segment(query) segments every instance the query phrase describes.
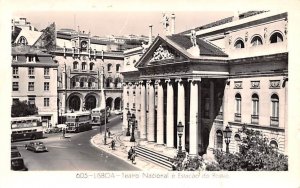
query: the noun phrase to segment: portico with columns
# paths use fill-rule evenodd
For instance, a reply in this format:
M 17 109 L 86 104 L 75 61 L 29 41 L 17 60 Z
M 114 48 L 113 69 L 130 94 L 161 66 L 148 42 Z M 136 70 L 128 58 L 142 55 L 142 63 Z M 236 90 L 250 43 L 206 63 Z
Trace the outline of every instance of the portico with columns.
M 126 114 L 128 111 L 135 113 L 137 118 L 137 129 L 140 141 L 146 141 L 146 143 L 153 143 L 158 146 L 163 146 L 167 148 L 178 148 L 179 144 L 179 138 L 177 132 L 177 125 L 180 121 L 184 126 L 184 132 L 181 139 L 183 151 L 187 151 L 192 156 L 205 153 L 209 143 L 209 136 L 202 135 L 210 130 L 217 114 L 217 107 L 215 87 L 221 85 L 218 83 L 225 83 L 228 73 L 226 61 L 227 55 L 220 50 L 209 44 L 199 39 L 194 42 L 188 36 L 178 35 L 173 35 L 164 37 L 158 36 L 143 55 L 135 66 L 139 71 L 127 72 L 124 73 L 125 82 L 124 93 L 124 106 L 127 107 L 124 111 L 124 130 L 127 126 Z M 131 83 L 136 83 L 135 92 L 135 108 L 131 108 L 131 105 L 128 99 L 132 100 L 133 96 L 127 91 Z M 217 88 L 218 91 L 223 89 Z

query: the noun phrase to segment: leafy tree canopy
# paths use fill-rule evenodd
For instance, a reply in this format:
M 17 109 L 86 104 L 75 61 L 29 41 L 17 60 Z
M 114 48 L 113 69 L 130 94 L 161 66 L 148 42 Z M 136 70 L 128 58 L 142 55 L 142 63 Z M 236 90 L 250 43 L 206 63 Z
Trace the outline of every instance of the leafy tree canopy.
M 38 109 L 35 104 L 27 104 L 27 101 L 15 101 L 12 106 L 11 109 L 11 117 L 20 117 L 32 115 L 38 114 Z

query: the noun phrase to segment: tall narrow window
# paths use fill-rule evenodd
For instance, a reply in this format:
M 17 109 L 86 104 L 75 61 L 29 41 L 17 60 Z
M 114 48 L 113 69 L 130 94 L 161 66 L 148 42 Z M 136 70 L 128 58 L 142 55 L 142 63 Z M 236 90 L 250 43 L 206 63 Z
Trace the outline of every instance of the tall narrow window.
M 82 69 L 82 70 L 86 70 L 86 62 L 82 62 L 82 67 L 81 65 Z
M 120 70 L 120 64 L 117 64 L 116 67 L 116 72 L 119 72 Z
M 13 67 L 13 75 L 18 75 L 18 67 Z
M 73 62 L 73 70 L 77 70 L 78 68 L 78 62 L 74 61 L 76 62 Z
M 271 97 L 271 109 L 272 107 L 271 111 L 272 109 L 271 120 L 271 125 L 278 126 L 279 116 L 279 100 L 278 95 L 274 94 Z
M 28 100 L 28 105 L 32 105 L 31 106 L 35 105 L 35 97 L 30 97 Z
M 49 98 L 44 98 L 44 107 L 49 107 Z
M 28 91 L 34 91 L 34 82 L 29 82 L 28 85 Z
M 44 91 L 49 91 L 49 82 L 44 82 Z
M 19 82 L 13 82 L 13 86 L 12 87 L 13 91 L 18 91 L 19 89 Z
M 240 122 L 241 122 L 241 96 L 238 92 L 235 96 L 236 107 L 235 112 L 235 121 Z
M 49 67 L 45 67 L 44 70 L 44 75 L 47 75 L 48 77 L 49 73 Z
M 111 72 L 112 64 L 108 64 L 107 67 L 108 72 Z
M 34 67 L 29 67 L 28 70 L 28 74 L 30 75 L 34 75 Z
M 251 115 L 252 123 L 254 124 L 258 124 L 259 114 L 259 98 L 257 94 L 253 94 L 252 97 L 252 117 Z
M 93 71 L 94 67 L 94 63 L 92 61 L 90 64 L 90 71 Z

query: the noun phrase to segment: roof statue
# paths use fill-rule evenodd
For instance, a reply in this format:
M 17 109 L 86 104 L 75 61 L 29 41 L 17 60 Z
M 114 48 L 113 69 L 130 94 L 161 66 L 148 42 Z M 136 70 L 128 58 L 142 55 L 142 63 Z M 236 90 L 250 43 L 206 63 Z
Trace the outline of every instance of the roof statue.
M 169 30 L 170 25 L 169 20 L 169 18 L 166 13 L 163 13 L 163 17 L 162 21 L 164 28 L 165 33 L 167 33 Z
M 191 41 L 193 46 L 196 46 L 197 45 L 196 38 L 196 32 L 197 31 L 193 30 L 191 32 Z

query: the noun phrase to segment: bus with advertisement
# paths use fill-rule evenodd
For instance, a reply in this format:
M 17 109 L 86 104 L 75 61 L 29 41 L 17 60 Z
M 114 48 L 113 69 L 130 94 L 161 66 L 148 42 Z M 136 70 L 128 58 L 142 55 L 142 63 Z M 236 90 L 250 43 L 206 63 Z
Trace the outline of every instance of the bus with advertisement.
M 91 130 L 92 129 L 91 120 L 91 112 L 87 111 L 82 111 L 80 112 L 75 112 L 67 113 L 63 115 L 65 118 L 65 123 L 67 126 L 66 131 L 69 132 L 74 132 L 76 133 L 84 131 Z
M 12 143 L 14 141 L 30 139 L 35 140 L 33 139 L 38 139 L 43 138 L 43 130 L 41 117 L 37 116 L 29 116 L 25 117 L 15 117 L 11 118 L 11 139 Z

